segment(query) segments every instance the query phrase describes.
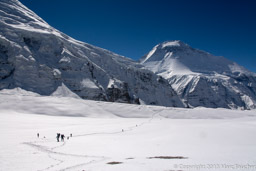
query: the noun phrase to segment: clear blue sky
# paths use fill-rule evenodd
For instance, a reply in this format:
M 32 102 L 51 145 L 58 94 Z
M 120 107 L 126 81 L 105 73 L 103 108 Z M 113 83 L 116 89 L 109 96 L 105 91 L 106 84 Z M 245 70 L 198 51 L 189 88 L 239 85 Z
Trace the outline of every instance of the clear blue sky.
M 167 40 L 181 40 L 195 48 L 203 50 L 219 56 L 223 56 L 232 60 L 252 71 L 256 73 L 256 0 L 19 0 L 25 5 L 36 13 L 52 26 L 74 38 L 112 51 L 136 60 L 148 52 L 157 44 Z

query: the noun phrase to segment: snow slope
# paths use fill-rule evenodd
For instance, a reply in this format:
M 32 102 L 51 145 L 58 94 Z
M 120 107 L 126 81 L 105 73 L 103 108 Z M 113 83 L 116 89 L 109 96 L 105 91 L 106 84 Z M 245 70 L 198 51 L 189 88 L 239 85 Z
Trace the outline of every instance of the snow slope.
M 222 171 L 226 170 L 251 171 L 256 169 L 255 125 L 256 117 L 256 111 L 197 108 L 193 109 L 175 108 L 156 106 L 100 102 L 67 97 L 43 96 L 17 88 L 9 90 L 0 90 L 0 132 L 1 136 L 0 147 L 0 170 L 14 171 L 55 170 L 121 171 L 131 170 L 140 171 L 173 170 L 215 170 Z M 56 132 L 64 133 L 67 137 L 70 133 L 74 135 L 64 142 L 56 142 Z M 185 158 L 181 159 L 176 158 L 172 159 L 150 158 L 159 156 L 174 157 L 180 156 Z M 106 164 L 110 162 L 123 162 L 115 165 Z M 40 137 L 35 137 L 38 132 Z
M 249 109 L 256 108 L 256 74 L 249 71 L 235 63 L 223 57 L 215 56 L 203 51 L 195 49 L 180 41 L 167 41 L 157 45 L 145 56 L 139 61 L 148 69 L 168 80 L 172 87 L 188 107 L 195 107 L 200 106 L 214 108 L 220 107 L 227 108 L 232 108 Z
M 211 118 L 214 119 L 235 118 L 240 117 L 249 116 L 255 111 L 246 111 L 248 112 L 240 111 L 235 112 L 225 109 L 221 108 L 217 109 L 195 108 L 195 109 L 167 107 L 147 105 L 140 105 L 130 104 L 116 103 L 104 102 L 88 100 L 83 100 L 74 96 L 69 95 L 65 97 L 61 96 L 42 96 L 36 93 L 24 90 L 19 88 L 13 89 L 5 89 L 0 91 L 0 111 L 7 111 L 13 113 L 39 114 L 40 115 L 65 116 L 78 117 L 90 117 L 111 118 L 115 117 L 134 118 L 151 118 L 154 113 L 162 116 L 163 117 L 175 119 L 187 118 L 188 119 L 192 118 L 203 119 Z M 201 111 L 208 111 L 205 113 L 199 111 Z M 222 111 L 219 113 L 216 111 Z
M 0 0 L 0 89 L 20 87 L 24 89 L 38 93 L 42 95 L 60 94 L 58 87 L 65 86 L 65 92 L 70 91 L 84 99 L 107 101 L 116 102 L 152 104 L 166 106 L 176 106 L 180 107 L 184 106 L 168 82 L 160 78 L 150 71 L 143 69 L 141 65 L 129 59 L 106 50 L 73 39 L 50 26 L 42 19 L 23 5 L 17 0 Z

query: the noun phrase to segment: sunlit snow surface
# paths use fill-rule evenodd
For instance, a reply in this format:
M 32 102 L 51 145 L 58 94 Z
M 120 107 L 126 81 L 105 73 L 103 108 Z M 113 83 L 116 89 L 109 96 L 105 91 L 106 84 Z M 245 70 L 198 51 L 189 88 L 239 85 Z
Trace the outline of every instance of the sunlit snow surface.
M 170 108 L 153 106 L 135 105 L 89 101 L 67 97 L 41 96 L 37 94 L 18 89 L 0 91 L 0 133 L 1 137 L 0 146 L 0 170 L 16 171 L 53 170 L 91 170 L 95 171 L 104 170 L 136 170 L 140 171 L 187 170 L 255 170 L 256 160 L 256 128 L 255 110 L 250 111 L 198 108 L 192 109 Z M 71 132 L 74 136 L 64 142 L 56 142 L 56 132 L 64 133 L 67 137 Z M 182 156 L 186 159 L 148 159 L 156 156 Z M 122 162 L 121 164 L 111 165 L 107 162 Z M 218 167 L 218 168 L 206 169 L 202 167 Z M 40 138 L 36 137 L 36 133 L 40 133 Z
M 157 45 L 146 55 L 140 61 L 146 68 L 161 76 L 169 81 L 169 83 L 185 104 L 190 107 L 197 107 L 201 106 L 211 108 L 219 108 L 254 109 L 256 108 L 256 98 L 255 94 L 256 88 L 256 75 L 238 64 L 223 57 L 213 55 L 203 51 L 195 49 L 180 41 L 167 41 Z

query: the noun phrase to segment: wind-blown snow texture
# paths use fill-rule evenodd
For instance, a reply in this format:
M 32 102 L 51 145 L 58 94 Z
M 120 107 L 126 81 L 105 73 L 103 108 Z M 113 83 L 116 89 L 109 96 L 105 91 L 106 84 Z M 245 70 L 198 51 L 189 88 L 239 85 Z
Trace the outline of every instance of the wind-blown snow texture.
M 203 51 L 195 49 L 180 41 L 168 41 L 157 45 L 145 56 L 140 61 L 146 68 L 168 80 L 172 87 L 188 107 L 194 107 L 201 106 L 213 108 L 223 107 L 226 108 L 230 108 L 251 109 L 256 107 L 256 74 L 249 71 L 235 63 L 223 57 L 215 56 Z
M 43 20 L 30 10 L 28 9 L 17 0 L 0 0 L 0 7 L 0 89 L 20 87 L 26 90 L 36 92 L 42 95 L 53 95 L 58 96 L 63 93 L 67 96 L 71 94 L 70 91 L 74 93 L 72 96 L 78 95 L 80 98 L 87 99 L 117 102 L 152 104 L 167 106 L 176 106 L 183 107 L 184 105 L 166 80 L 160 78 L 149 70 L 143 69 L 141 65 L 129 59 L 111 52 L 73 39 L 50 26 Z

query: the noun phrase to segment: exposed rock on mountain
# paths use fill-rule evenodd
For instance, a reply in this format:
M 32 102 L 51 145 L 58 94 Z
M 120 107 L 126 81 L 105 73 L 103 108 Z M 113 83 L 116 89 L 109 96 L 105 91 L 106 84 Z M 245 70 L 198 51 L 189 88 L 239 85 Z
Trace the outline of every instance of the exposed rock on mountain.
M 141 58 L 140 62 L 148 69 L 168 80 L 170 84 L 184 102 L 189 107 L 194 107 L 201 106 L 213 108 L 232 108 L 249 109 L 256 108 L 256 74 L 249 71 L 235 63 L 223 57 L 215 56 L 203 51 L 195 49 L 180 41 L 168 41 L 157 45 L 145 56 Z
M 92 45 L 75 40 L 50 26 L 33 12 L 20 3 L 18 0 L 0 0 L 0 89 L 19 87 L 23 89 L 35 92 L 44 95 L 58 95 L 62 92 L 67 95 L 71 94 L 69 90 L 76 94 L 83 99 L 89 99 L 116 102 L 152 104 L 156 105 L 184 107 L 184 106 L 167 81 L 161 79 L 149 70 L 143 69 L 141 65 L 129 59 L 104 49 L 96 47 Z

